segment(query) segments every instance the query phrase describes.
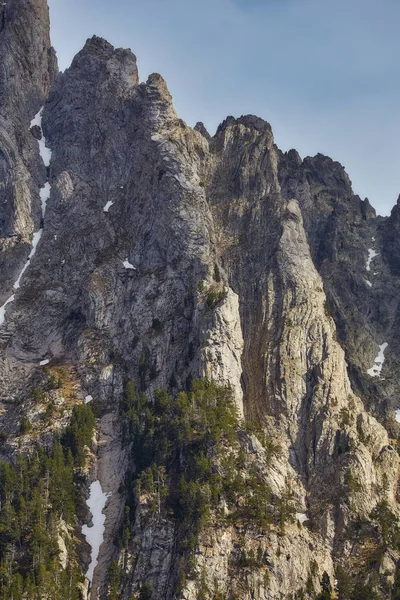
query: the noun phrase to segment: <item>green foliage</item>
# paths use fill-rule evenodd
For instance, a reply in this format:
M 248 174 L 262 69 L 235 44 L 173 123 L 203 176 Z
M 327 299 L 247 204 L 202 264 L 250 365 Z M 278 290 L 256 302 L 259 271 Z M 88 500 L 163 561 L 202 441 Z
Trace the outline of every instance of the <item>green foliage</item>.
M 360 490 L 361 489 L 361 485 L 354 475 L 350 469 L 346 474 L 345 481 L 349 491 L 352 492 L 356 492 Z
M 315 589 L 312 575 L 309 572 L 306 584 L 306 590 L 307 594 L 312 595 L 315 591 Z
M 210 310 L 216 307 L 224 298 L 226 293 L 225 289 L 219 290 L 213 289 L 213 288 L 208 291 L 206 298 L 206 306 L 208 310 Z
M 374 588 L 369 584 L 358 583 L 355 586 L 352 594 L 349 600 L 381 600 Z
M 347 408 L 342 408 L 340 411 L 341 423 L 340 425 L 342 429 L 353 424 L 354 419 L 349 409 Z
M 58 389 L 62 387 L 62 382 L 61 378 L 57 377 L 53 374 L 51 374 L 49 378 L 48 383 L 50 389 Z
M 221 282 L 221 277 L 219 268 L 217 264 L 214 264 L 214 270 L 213 277 L 216 282 L 219 283 Z
M 42 402 L 43 400 L 42 394 L 38 388 L 33 388 L 32 392 L 33 398 L 36 404 L 38 404 Z
M 130 519 L 134 518 L 134 509 L 138 501 L 146 502 L 150 515 L 160 513 L 163 508 L 172 512 L 177 522 L 179 550 L 182 555 L 181 571 L 182 583 L 186 573 L 190 572 L 199 533 L 207 523 L 213 511 L 222 511 L 220 500 L 224 499 L 230 514 L 226 518 L 230 521 L 243 521 L 252 527 L 263 528 L 275 524 L 283 530 L 285 523 L 293 519 L 294 512 L 289 495 L 274 499 L 265 481 L 265 476 L 245 454 L 239 442 L 240 425 L 231 390 L 206 380 L 195 380 L 189 394 L 182 392 L 175 397 L 162 390 L 156 390 L 153 401 L 149 401 L 146 396 L 137 394 L 133 382 L 128 382 L 120 407 L 124 443 L 130 447 L 136 470 L 127 476 L 128 502 Z M 279 450 L 263 440 L 271 457 Z
M 383 499 L 370 514 L 368 519 L 362 519 L 352 522 L 347 533 L 347 537 L 354 544 L 370 549 L 362 568 L 350 576 L 344 568 L 338 567 L 336 573 L 338 592 L 338 600 L 378 600 L 383 597 L 388 597 L 400 600 L 400 579 L 399 570 L 396 568 L 395 581 L 392 589 L 382 576 L 381 570 L 383 557 L 387 551 L 399 553 L 400 547 L 400 527 L 397 517 L 391 510 L 387 501 Z M 377 593 L 380 586 L 383 595 Z
M 120 582 L 120 571 L 118 563 L 116 560 L 112 560 L 108 569 L 109 594 L 109 600 L 116 600 L 118 595 L 119 588 Z
M 167 499 L 185 533 L 182 537 L 182 547 L 193 552 L 198 534 L 202 525 L 207 519 L 210 509 L 217 506 L 222 488 L 222 476 L 214 469 L 210 454 L 213 449 L 217 456 L 222 441 L 235 441 L 238 424 L 238 420 L 230 389 L 216 387 L 215 383 L 194 381 L 191 394 L 181 393 L 175 398 L 171 398 L 166 392 L 159 390 L 155 393 L 154 403 L 148 402 L 144 396 L 137 397 L 132 382 L 128 384 L 121 408 L 124 419 L 125 438 L 129 437 L 136 469 L 135 497 L 145 493 L 153 499 L 150 505 L 153 511 L 159 511 Z M 171 485 L 171 479 L 175 480 L 175 485 Z
M 360 441 L 363 445 L 368 446 L 371 441 L 371 436 L 369 435 L 365 435 L 364 431 L 363 430 L 361 422 L 357 422 L 357 428 L 358 436 Z
M 259 546 L 256 553 L 252 548 L 247 552 L 244 548 L 242 549 L 239 564 L 241 568 L 246 570 L 251 573 L 258 569 L 262 568 L 264 565 L 264 554 L 262 548 Z
M 327 300 L 325 298 L 324 303 L 324 312 L 326 317 L 331 318 L 332 318 L 332 316 L 330 308 Z
M 267 463 L 269 465 L 271 464 L 273 459 L 279 456 L 281 452 L 281 449 L 279 445 L 275 443 L 269 438 L 267 436 L 259 421 L 254 421 L 246 423 L 245 428 L 246 432 L 250 434 L 254 434 L 257 438 L 265 450 Z
M 63 434 L 61 441 L 64 448 L 70 449 L 76 466 L 84 466 L 86 456 L 85 447 L 90 444 L 95 426 L 95 418 L 90 404 L 74 405 L 70 424 Z
M 141 587 L 139 595 L 138 600 L 151 600 L 152 596 L 152 588 L 151 584 L 147 583 Z
M 399 550 L 400 548 L 400 529 L 398 519 L 395 514 L 392 513 L 386 500 L 383 500 L 375 507 L 370 516 L 378 525 L 380 538 L 384 551 L 389 547 Z
M 20 422 L 20 434 L 22 435 L 29 432 L 32 428 L 31 422 L 29 421 L 28 417 L 24 416 L 22 416 Z
M 329 575 L 325 572 L 324 572 L 322 577 L 321 584 L 321 593 L 319 594 L 318 595 L 316 600 L 331 600 L 332 598 L 332 587 L 330 581 Z
M 400 562 L 398 562 L 396 566 L 395 577 L 394 584 L 393 584 L 391 600 L 400 600 Z
M 70 560 L 65 571 L 61 568 L 58 556 L 57 529 L 60 519 L 73 524 L 76 512 L 76 498 L 74 485 L 73 460 L 70 452 L 64 452 L 60 443 L 56 441 L 51 451 L 47 452 L 40 448 L 36 449 L 32 456 L 18 456 L 15 466 L 0 460 L 0 600 L 44 597 L 53 599 L 66 597 L 76 600 L 80 599 L 77 585 L 82 578 L 74 561 Z M 73 548 L 68 555 L 74 556 Z
M 44 418 L 48 423 L 50 422 L 54 414 L 55 410 L 55 405 L 53 402 L 49 402 L 49 403 L 46 407 Z
M 335 572 L 337 583 L 338 596 L 338 600 L 350 600 L 354 587 L 354 583 L 353 578 L 349 575 L 348 571 L 339 565 L 338 565 Z

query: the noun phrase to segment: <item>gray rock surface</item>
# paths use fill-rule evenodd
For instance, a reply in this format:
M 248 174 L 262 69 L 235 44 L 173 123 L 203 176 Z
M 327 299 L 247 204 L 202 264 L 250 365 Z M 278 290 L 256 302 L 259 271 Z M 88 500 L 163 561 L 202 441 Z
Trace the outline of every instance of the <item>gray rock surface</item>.
M 241 417 L 248 423 L 258 422 L 280 451 L 270 465 L 258 437 L 243 432 L 242 446 L 278 499 L 290 492 L 300 517 L 285 530 L 259 533 L 215 521 L 200 536 L 195 561 L 197 574 L 206 572 L 205 583 L 228 596 L 235 591 L 244 599 L 280 600 L 306 587 L 311 575 L 316 590 L 325 570 L 334 581 L 337 563 L 357 567 L 356 554 L 362 548 L 349 542 L 347 531 L 359 519 L 366 519 L 377 504 L 385 499 L 396 516 L 399 457 L 387 435 L 394 437 L 393 409 L 400 407 L 396 371 L 400 358 L 398 292 L 400 269 L 399 206 L 388 219 L 378 218 L 370 205 L 353 194 L 350 179 L 341 165 L 321 155 L 302 160 L 294 149 L 285 154 L 276 147 L 270 125 L 256 116 L 228 117 L 212 138 L 200 122 L 193 130 L 177 117 L 165 80 L 156 73 L 140 84 L 135 57 L 130 50 L 115 49 L 102 38 L 92 37 L 65 72 L 56 76 L 56 63 L 49 39 L 47 3 L 12 0 L 0 9 L 0 46 L 5 80 L 0 87 L 0 153 L 1 299 L 6 300 L 29 252 L 31 238 L 40 221 L 39 187 L 49 178 L 51 189 L 40 244 L 26 271 L 0 331 L 0 425 L 10 436 L 1 453 L 15 453 L 17 424 L 22 410 L 32 410 L 31 389 L 44 359 L 51 367 L 73 365 L 78 400 L 92 394 L 98 408 L 97 451 L 88 477 L 99 477 L 104 491 L 112 494 L 105 509 L 106 529 L 90 599 L 106 597 L 108 564 L 116 557 L 122 567 L 121 596 L 127 600 L 147 581 L 152 583 L 155 598 L 173 599 L 180 558 L 176 545 L 176 524 L 169 513 L 148 517 L 148 498 L 140 497 L 129 547 L 120 552 L 118 544 L 125 500 L 123 483 L 126 470 L 134 468 L 121 441 L 118 407 L 128 378 L 150 398 L 158 386 L 175 393 L 190 388 L 191 379 L 205 375 L 231 387 Z M 242 547 L 262 551 L 269 577 L 256 573 L 249 577 L 236 561 Z M 44 102 L 42 130 L 53 153 L 48 174 L 36 150 L 40 132 L 28 125 Z M 199 598 L 199 579 L 188 578 L 179 597 L 191 600 Z M 368 374 L 382 343 L 388 343 L 380 377 Z M 392 577 L 397 556 L 388 550 L 384 557 L 385 577 Z M 16 54 L 16 30 L 25 32 Z
M 1 59 L 0 82 L 0 271 L 1 275 L 0 306 L 11 293 L 11 288 L 28 255 L 33 233 L 37 229 L 40 222 L 40 208 L 39 189 L 46 179 L 46 174 L 38 152 L 37 142 L 29 130 L 31 121 L 44 103 L 57 73 L 57 63 L 54 51 L 50 44 L 48 7 L 46 0 L 9 0 L 0 4 L 0 53 Z

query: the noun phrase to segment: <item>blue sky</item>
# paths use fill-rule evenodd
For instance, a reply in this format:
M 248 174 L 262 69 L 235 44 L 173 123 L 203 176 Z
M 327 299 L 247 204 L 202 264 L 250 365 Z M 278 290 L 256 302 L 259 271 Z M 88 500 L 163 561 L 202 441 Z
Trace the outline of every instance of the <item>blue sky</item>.
M 388 214 L 400 192 L 400 38 L 398 31 L 400 20 L 400 2 L 395 0 L 61 0 L 49 0 L 52 25 L 52 40 L 58 54 L 61 70 L 65 69 L 88 37 L 94 34 L 103 36 L 116 46 L 130 47 L 137 56 L 140 79 L 144 81 L 151 72 L 160 72 L 166 80 L 180 117 L 192 126 L 201 119 L 212 133 L 227 115 L 257 114 L 271 123 L 277 144 L 283 151 L 295 147 L 303 157 L 321 152 L 341 162 L 349 174 L 355 191 L 363 198 L 367 196 L 380 214 Z

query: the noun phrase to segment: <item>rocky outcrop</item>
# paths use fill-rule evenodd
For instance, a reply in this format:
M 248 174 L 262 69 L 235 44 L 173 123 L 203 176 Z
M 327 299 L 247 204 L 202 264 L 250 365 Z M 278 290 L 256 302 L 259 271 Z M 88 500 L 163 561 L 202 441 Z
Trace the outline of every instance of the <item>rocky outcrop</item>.
M 390 241 L 396 238 L 392 224 L 396 208 L 389 219 L 377 218 L 367 199 L 363 201 L 353 194 L 349 178 L 341 164 L 321 155 L 302 161 L 294 150 L 284 154 L 280 153 L 279 166 L 279 176 L 282 192 L 286 198 L 297 198 L 303 214 L 305 228 L 313 260 L 321 275 L 327 298 L 327 309 L 335 321 L 338 338 L 345 351 L 352 386 L 363 399 L 365 404 L 380 418 L 397 407 L 397 384 L 391 377 L 385 378 L 385 368 L 396 369 L 399 359 L 397 337 L 394 327 L 398 312 L 398 280 L 390 265 L 396 258 L 396 252 Z M 380 379 L 369 377 L 368 373 L 382 343 L 388 343 L 384 370 Z

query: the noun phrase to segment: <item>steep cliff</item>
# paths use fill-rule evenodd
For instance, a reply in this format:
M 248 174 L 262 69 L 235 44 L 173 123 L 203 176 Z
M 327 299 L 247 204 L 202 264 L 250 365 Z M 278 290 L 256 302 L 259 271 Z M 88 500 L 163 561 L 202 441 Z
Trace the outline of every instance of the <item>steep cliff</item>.
M 352 192 L 351 183 L 342 166 L 321 155 L 302 160 L 294 150 L 284 154 L 275 145 L 270 125 L 256 116 L 228 117 L 211 137 L 200 122 L 193 130 L 177 117 L 165 80 L 156 73 L 140 84 L 135 56 L 97 37 L 90 38 L 65 72 L 58 75 L 49 37 L 47 3 L 10 1 L 2 7 L 0 37 L 4 82 L 1 88 L 1 256 L 0 452 L 7 464 L 24 455 L 34 470 L 39 495 L 32 498 L 24 487 L 24 502 L 43 504 L 50 531 L 57 532 L 58 555 L 35 550 L 12 561 L 11 532 L 0 547 L 2 597 L 33 598 L 32 582 L 49 597 L 63 597 L 68 585 L 71 598 L 260 599 L 317 598 L 335 584 L 342 599 L 396 597 L 399 558 L 397 422 L 398 305 L 398 206 L 386 220 Z M 59 509 L 48 480 L 62 468 L 68 482 L 63 506 Z M 0 489 L 7 510 L 21 511 L 7 485 Z M 46 574 L 52 559 L 57 574 L 54 590 Z
M 29 131 L 30 122 L 43 104 L 57 72 L 57 63 L 54 51 L 50 45 L 48 8 L 46 0 L 13 0 L 0 4 L 0 51 L 1 57 L 0 84 L 0 176 L 1 180 L 0 193 L 0 267 L 2 275 L 2 285 L 0 295 L 1 304 L 11 295 L 12 286 L 22 265 L 28 256 L 33 234 L 40 223 L 40 209 L 39 188 L 46 179 L 45 170 L 36 151 L 37 143 Z

